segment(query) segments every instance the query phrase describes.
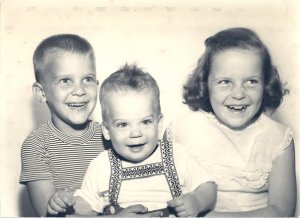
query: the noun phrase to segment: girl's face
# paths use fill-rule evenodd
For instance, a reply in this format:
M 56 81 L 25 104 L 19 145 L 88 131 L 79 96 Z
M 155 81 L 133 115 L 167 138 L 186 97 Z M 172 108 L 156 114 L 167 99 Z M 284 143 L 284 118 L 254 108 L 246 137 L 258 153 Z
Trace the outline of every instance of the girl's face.
M 215 54 L 212 59 L 211 67 L 208 78 L 208 83 L 209 95 L 212 108 L 216 116 L 220 122 L 233 129 L 240 130 L 248 126 L 253 120 L 260 109 L 262 103 L 264 86 L 263 73 L 263 63 L 260 55 L 256 50 L 240 49 L 229 49 L 222 52 Z

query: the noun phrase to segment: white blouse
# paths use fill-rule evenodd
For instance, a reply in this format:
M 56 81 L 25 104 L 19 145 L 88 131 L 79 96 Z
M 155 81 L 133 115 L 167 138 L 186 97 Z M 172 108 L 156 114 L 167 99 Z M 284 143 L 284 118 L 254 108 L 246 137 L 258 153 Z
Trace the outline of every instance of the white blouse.
M 191 111 L 171 123 L 166 132 L 168 140 L 180 143 L 185 145 L 190 153 L 202 166 L 208 170 L 216 183 L 218 187 L 217 200 L 215 211 L 223 212 L 228 211 L 234 212 L 251 210 L 266 207 L 268 198 L 268 178 L 272 168 L 272 163 L 278 156 L 282 154 L 292 141 L 292 132 L 291 128 L 285 126 L 271 119 L 263 113 L 257 121 L 241 131 L 235 131 L 220 123 L 213 114 L 202 112 L 193 112 Z

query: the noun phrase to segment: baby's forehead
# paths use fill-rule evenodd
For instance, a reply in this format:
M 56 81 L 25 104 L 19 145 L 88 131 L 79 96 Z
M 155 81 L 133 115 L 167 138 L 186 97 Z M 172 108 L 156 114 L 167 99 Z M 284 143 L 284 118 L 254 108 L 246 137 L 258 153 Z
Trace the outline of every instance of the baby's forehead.
M 138 97 L 140 97 L 144 100 L 148 100 L 152 102 L 152 103 L 156 105 L 159 104 L 159 100 L 156 95 L 154 91 L 149 89 L 143 89 L 139 90 L 130 88 L 129 90 L 127 86 L 126 90 L 124 87 L 124 89 L 120 87 L 121 88 L 116 89 L 112 89 L 105 93 L 103 97 L 105 107 L 106 106 L 111 105 L 106 103 L 109 103 L 107 102 L 114 101 L 119 98 L 122 98 L 123 100 L 128 99 L 128 101 L 130 101 L 134 99 L 141 99 Z

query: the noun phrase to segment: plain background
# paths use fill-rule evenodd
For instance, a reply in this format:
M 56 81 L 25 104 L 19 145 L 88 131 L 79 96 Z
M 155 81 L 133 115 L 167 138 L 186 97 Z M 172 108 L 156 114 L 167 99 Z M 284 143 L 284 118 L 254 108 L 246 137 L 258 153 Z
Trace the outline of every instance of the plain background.
M 1 1 L 1 61 L 0 96 L 1 102 L 0 115 L 1 174 L 0 193 L 1 201 L 0 216 L 34 216 L 25 187 L 18 183 L 21 169 L 20 156 L 21 144 L 29 133 L 50 117 L 46 106 L 34 100 L 31 88 L 34 78 L 32 63 L 32 55 L 36 47 L 41 40 L 51 35 L 61 33 L 74 33 L 85 37 L 95 48 L 98 78 L 101 81 L 125 63 L 136 63 L 152 74 L 156 78 L 161 89 L 162 110 L 165 115 L 165 125 L 186 108 L 181 102 L 182 85 L 189 73 L 193 70 L 200 55 L 204 50 L 204 40 L 211 35 L 225 28 L 240 26 L 250 28 L 257 32 L 268 47 L 283 80 L 290 90 L 290 95 L 286 96 L 282 105 L 274 115 L 275 119 L 294 128 L 298 173 L 300 168 L 299 160 L 300 128 L 298 124 L 300 120 L 299 100 L 300 92 L 299 42 L 300 34 L 299 4 L 297 0 L 260 0 L 250 1 L 234 0 L 215 1 L 211 0 L 195 1 L 88 1 Z M 99 104 L 97 106 L 92 117 L 97 121 L 101 121 Z

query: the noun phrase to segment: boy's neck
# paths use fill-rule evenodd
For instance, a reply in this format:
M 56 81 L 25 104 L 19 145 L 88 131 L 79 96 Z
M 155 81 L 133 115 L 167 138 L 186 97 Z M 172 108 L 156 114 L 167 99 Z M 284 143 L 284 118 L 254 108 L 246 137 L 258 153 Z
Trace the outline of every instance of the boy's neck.
M 87 120 L 84 124 L 76 125 L 72 125 L 62 122 L 58 122 L 54 120 L 56 119 L 51 119 L 52 122 L 55 127 L 60 131 L 66 134 L 73 136 L 78 136 L 82 135 L 88 130 L 89 126 L 90 120 Z

